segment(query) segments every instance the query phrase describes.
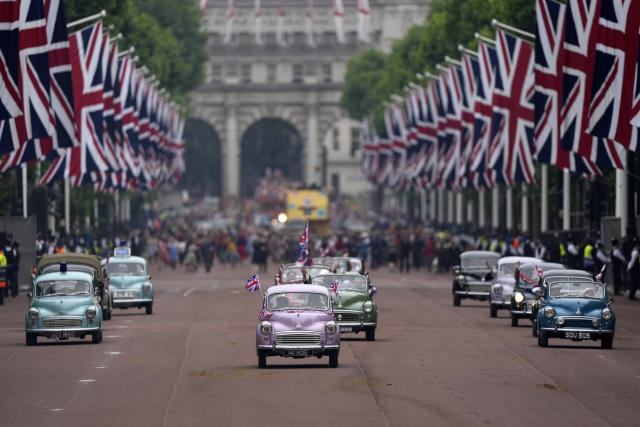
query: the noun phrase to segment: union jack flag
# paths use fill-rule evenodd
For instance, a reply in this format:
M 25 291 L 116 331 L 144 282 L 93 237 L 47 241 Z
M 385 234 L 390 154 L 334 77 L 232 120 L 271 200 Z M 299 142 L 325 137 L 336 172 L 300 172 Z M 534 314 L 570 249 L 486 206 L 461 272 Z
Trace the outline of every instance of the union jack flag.
M 250 292 L 254 292 L 261 289 L 260 287 L 258 275 L 252 275 L 248 280 L 245 286 L 246 290 Z
M 386 124 L 382 131 L 382 132 L 378 139 L 378 165 L 375 182 L 379 184 L 386 184 L 393 169 L 393 156 L 390 139 L 387 132 Z
M 369 291 L 370 295 L 372 295 L 377 294 L 377 290 L 374 284 L 370 284 L 372 285 L 370 286 Z
M 496 45 L 498 64 L 493 95 L 492 139 L 489 151 L 490 165 L 497 171 L 497 180 L 512 185 L 516 182 L 534 183 L 533 147 L 534 119 L 534 107 L 532 102 L 534 92 L 533 53 L 531 47 L 528 43 L 501 30 L 496 31 Z
M 300 239 L 298 254 L 298 262 L 305 266 L 313 266 L 313 261 L 309 251 L 309 218 L 307 218 L 304 231 Z
M 460 148 L 462 132 L 461 115 L 461 92 L 454 65 L 440 75 L 440 92 L 445 115 L 444 129 L 445 133 L 445 141 L 446 150 L 444 153 L 441 176 L 442 185 L 449 188 L 458 189 L 458 163 L 460 155 Z
M 587 2 L 580 0 L 569 0 L 566 11 L 564 37 L 564 57 L 562 91 L 562 106 L 560 110 L 562 148 L 575 152 L 595 163 L 602 166 L 611 166 L 619 169 L 624 168 L 621 158 L 626 148 L 610 139 L 599 138 L 587 133 L 589 114 L 589 109 L 585 107 L 591 98 L 596 54 L 596 49 L 598 13 L 602 4 L 600 0 L 594 0 Z
M 535 267 L 537 275 L 539 276 L 537 277 L 541 277 L 543 273 L 543 272 L 542 268 L 541 268 L 536 265 Z
M 330 290 L 333 291 L 336 296 L 338 295 L 338 293 L 339 281 L 337 280 L 335 281 L 330 283 Z
M 640 39 L 640 0 L 602 0 L 602 4 L 595 16 L 594 25 L 597 25 L 597 42 L 595 46 L 595 58 L 593 62 L 593 79 L 591 95 L 588 99 L 589 104 L 589 117 L 588 132 L 596 136 L 612 139 L 633 151 L 640 151 L 639 137 L 640 119 L 640 66 L 639 61 Z
M 418 139 L 421 145 L 425 148 L 423 167 L 418 168 L 418 173 L 421 187 L 426 188 L 433 188 L 433 183 L 431 179 L 431 174 L 436 163 L 437 143 L 437 124 L 435 119 L 433 101 L 427 87 L 420 87 L 417 92 L 419 103 L 420 111 L 417 122 L 418 132 Z
M 596 165 L 576 153 L 563 149 L 560 140 L 560 108 L 562 104 L 562 70 L 564 63 L 565 51 L 563 47 L 566 6 L 554 0 L 536 0 L 537 28 L 535 63 L 535 99 L 535 157 L 538 162 L 551 164 L 562 170 L 567 170 L 577 174 L 583 174 L 589 176 L 601 174 Z
M 22 98 L 20 90 L 20 74 L 19 35 L 20 1 L 12 1 L 0 2 L 0 120 L 6 120 L 18 116 L 22 114 Z
M 476 80 L 477 74 L 473 69 L 478 69 L 478 60 L 468 55 L 463 55 L 462 60 L 462 67 L 456 69 L 460 86 L 461 112 L 461 120 L 462 130 L 459 163 L 458 167 L 459 185 L 462 189 L 472 184 L 472 177 L 470 171 L 469 164 L 473 147 L 474 122 L 475 124 L 474 109 Z

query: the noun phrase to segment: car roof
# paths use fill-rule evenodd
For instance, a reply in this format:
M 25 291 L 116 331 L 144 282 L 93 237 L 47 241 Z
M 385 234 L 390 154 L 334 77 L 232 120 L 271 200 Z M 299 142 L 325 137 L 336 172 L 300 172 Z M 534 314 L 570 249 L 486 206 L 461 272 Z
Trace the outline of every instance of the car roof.
M 466 251 L 461 254 L 460 255 L 461 258 L 481 256 L 482 257 L 500 257 L 500 254 L 492 251 L 472 250 L 470 251 Z
M 273 286 L 267 289 L 265 293 L 267 295 L 271 295 L 277 293 L 300 292 L 308 292 L 319 293 L 323 294 L 328 295 L 328 290 L 326 287 L 318 285 L 302 284 L 292 284 L 290 285 L 283 285 Z
M 515 256 L 506 256 L 508 257 L 503 257 L 498 260 L 498 265 L 501 265 L 507 263 L 515 263 L 519 261 L 521 264 L 525 263 L 529 263 L 542 262 L 542 260 L 533 257 Z
M 550 270 L 543 273 L 541 277 L 543 280 L 551 276 L 570 276 L 593 279 L 593 275 L 588 272 L 583 270 L 565 269 L 557 269 L 553 270 Z
M 141 263 L 146 264 L 146 259 L 142 257 L 136 256 L 112 256 L 108 258 L 105 258 L 105 263 L 113 262 L 136 263 Z
M 520 269 L 529 268 L 535 268 L 537 267 L 544 270 L 546 269 L 551 270 L 561 270 L 566 271 L 566 267 L 562 264 L 558 263 L 546 262 L 537 263 L 531 262 L 526 262 L 528 263 L 521 264 Z
M 64 261 L 68 264 L 78 264 L 87 265 L 94 268 L 97 272 L 97 276 L 101 281 L 103 279 L 102 274 L 102 265 L 99 258 L 94 255 L 70 253 L 68 254 L 48 254 L 41 257 L 37 264 L 36 271 L 39 272 L 46 266 L 54 264 L 59 264 Z
M 36 277 L 35 281 L 38 282 L 48 280 L 58 280 L 62 279 L 77 280 L 84 280 L 92 283 L 93 277 L 89 273 L 74 271 L 61 272 L 57 271 L 58 272 L 51 272 L 42 274 Z

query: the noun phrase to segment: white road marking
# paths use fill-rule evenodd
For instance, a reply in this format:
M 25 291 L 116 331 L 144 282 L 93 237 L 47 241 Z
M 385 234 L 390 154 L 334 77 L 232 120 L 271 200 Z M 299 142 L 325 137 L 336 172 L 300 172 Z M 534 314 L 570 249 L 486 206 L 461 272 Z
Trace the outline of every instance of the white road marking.
M 78 382 L 83 383 L 89 383 L 97 381 L 94 379 L 80 379 L 82 380 L 78 380 Z
M 238 290 L 232 290 L 231 293 L 236 294 L 240 293 L 240 291 Z
M 113 351 L 111 352 L 106 352 L 103 354 L 110 355 L 118 355 L 122 354 L 121 352 Z
M 110 327 L 124 329 L 130 327 L 127 325 L 115 325 L 117 326 L 112 326 Z
M 105 338 L 122 338 L 122 336 L 120 335 L 106 335 Z
M 108 367 L 106 366 L 96 366 L 97 369 L 105 369 Z
M 54 408 L 52 409 L 51 410 L 51 411 L 55 412 L 59 412 L 64 410 L 61 408 Z
M 193 288 L 190 289 L 183 293 L 184 298 L 185 297 L 192 293 L 192 292 L 196 290 Z

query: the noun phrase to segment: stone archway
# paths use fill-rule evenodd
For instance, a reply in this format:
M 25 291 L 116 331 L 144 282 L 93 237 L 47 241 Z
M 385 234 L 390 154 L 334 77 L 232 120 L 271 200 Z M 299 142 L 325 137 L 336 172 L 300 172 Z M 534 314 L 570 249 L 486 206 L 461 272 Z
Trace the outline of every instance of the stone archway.
M 181 188 L 189 190 L 190 194 L 197 197 L 222 195 L 222 163 L 221 140 L 215 129 L 205 121 L 199 119 L 189 118 L 185 124 L 184 137 L 186 144 L 184 155 L 186 169 L 180 184 Z
M 250 125 L 243 134 L 241 140 L 241 197 L 252 197 L 267 167 L 273 171 L 280 170 L 289 181 L 300 181 L 304 180 L 302 158 L 304 146 L 304 142 L 300 131 L 291 123 L 279 118 L 262 118 Z

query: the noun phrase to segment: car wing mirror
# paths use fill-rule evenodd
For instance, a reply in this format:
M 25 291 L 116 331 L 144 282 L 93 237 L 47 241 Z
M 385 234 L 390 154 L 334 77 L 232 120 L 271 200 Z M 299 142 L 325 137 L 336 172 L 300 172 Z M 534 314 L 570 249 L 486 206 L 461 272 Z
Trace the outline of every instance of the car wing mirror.
M 152 276 L 150 275 L 148 275 L 148 280 L 151 280 L 152 278 Z
M 31 299 L 33 295 L 33 294 L 32 292 L 28 292 L 27 295 L 28 298 Z
M 614 298 L 610 298 L 608 301 L 608 304 L 612 304 L 615 300 Z

